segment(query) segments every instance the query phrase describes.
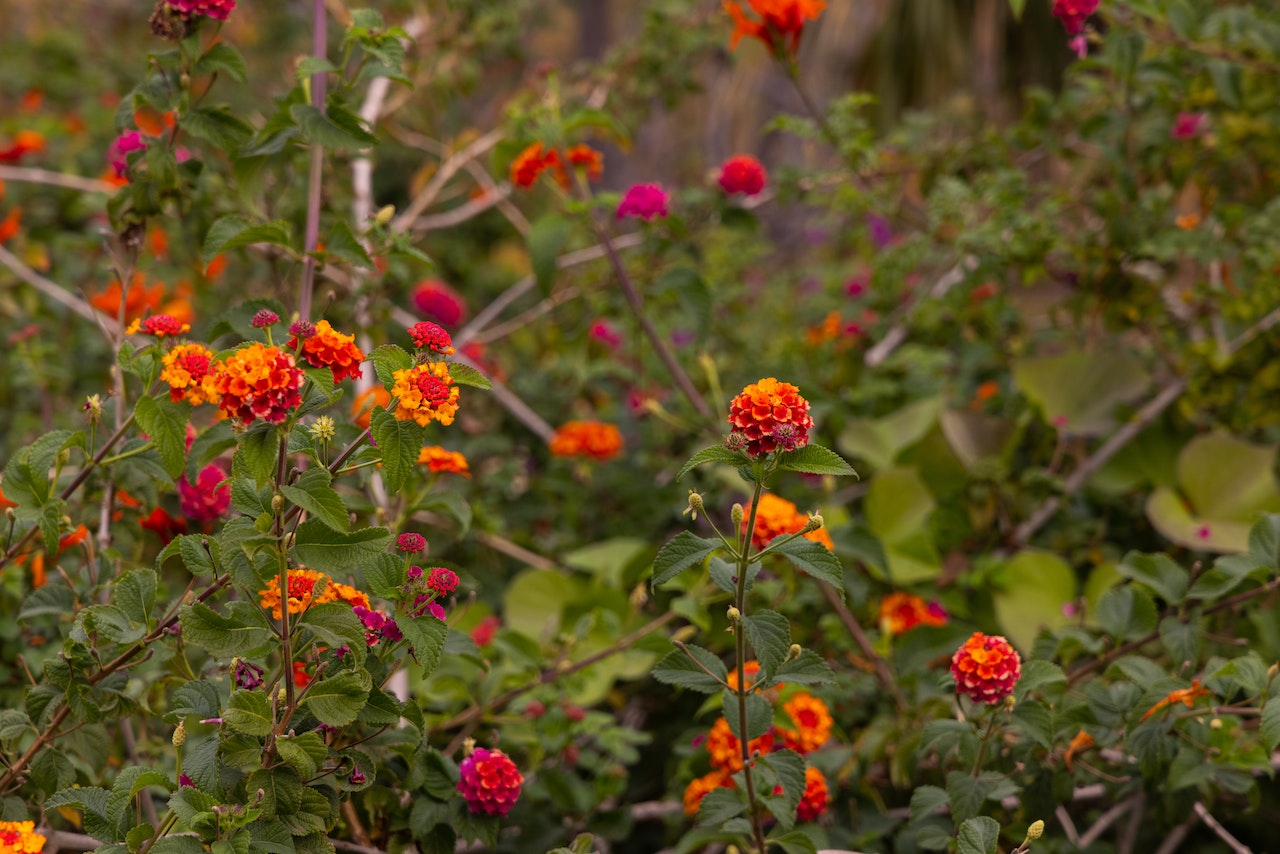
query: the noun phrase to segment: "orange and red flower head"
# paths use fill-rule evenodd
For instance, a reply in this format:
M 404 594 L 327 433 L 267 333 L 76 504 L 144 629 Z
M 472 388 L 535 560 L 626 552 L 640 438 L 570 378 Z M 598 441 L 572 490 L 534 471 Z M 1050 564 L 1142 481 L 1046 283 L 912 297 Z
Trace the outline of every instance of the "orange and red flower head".
M 0 854 L 41 854 L 46 844 L 46 837 L 35 832 L 35 826 L 33 821 L 0 821 Z
M 809 430 L 814 426 L 809 411 L 809 403 L 800 395 L 797 387 L 770 377 L 747 386 L 731 403 L 728 421 L 745 442 L 744 449 L 749 456 L 760 457 L 778 449 L 793 450 L 806 446 L 809 441 Z
M 683 797 L 684 814 L 691 817 L 697 814 L 702 800 L 707 794 L 718 788 L 732 788 L 734 784 L 730 773 L 723 769 L 718 768 L 705 775 L 695 779 L 686 787 Z
M 134 320 L 126 330 L 126 334 L 135 334 L 139 332 L 161 338 L 176 336 L 190 331 L 190 325 L 182 322 L 169 314 L 157 314 L 146 318 Z
M 742 770 L 743 766 L 740 741 L 734 736 L 726 719 L 722 716 L 713 724 L 706 741 L 712 767 L 734 772 Z M 774 746 L 774 736 L 771 730 L 749 742 L 748 751 L 750 755 L 771 753 Z
M 299 338 L 296 334 L 288 343 L 288 348 L 296 351 L 314 367 L 327 367 L 332 370 L 334 381 L 339 382 L 346 377 L 359 378 L 363 376 L 359 363 L 366 357 L 355 343 L 354 336 L 335 331 L 327 320 L 320 320 L 315 325 L 313 334 L 302 338 L 299 351 Z
M 398 400 L 394 414 L 396 420 L 407 421 L 412 420 L 424 427 L 436 420 L 446 426 L 452 424 L 458 408 L 459 389 L 454 383 L 445 362 L 433 362 L 416 365 L 408 369 L 394 371 L 393 376 L 394 384 L 390 394 Z
M 807 754 L 823 746 L 829 740 L 833 724 L 833 720 L 828 707 L 820 698 L 806 692 L 799 692 L 783 704 L 783 708 L 795 726 L 795 729 L 780 729 L 779 734 L 783 737 L 784 746 L 801 754 Z
M 282 423 L 291 411 L 301 404 L 300 390 L 306 377 L 297 367 L 293 356 L 275 347 L 256 342 L 233 352 L 226 360 L 215 364 L 215 391 L 220 395 L 219 407 L 230 417 L 238 418 L 246 427 L 258 418 L 271 423 Z
M 805 772 L 806 787 L 797 809 L 797 818 L 801 821 L 814 821 L 826 810 L 830 802 L 830 795 L 828 785 L 825 777 L 819 769 L 809 766 Z
M 763 493 L 758 502 L 752 540 L 753 547 L 760 549 L 765 547 L 777 536 L 796 533 L 803 529 L 808 523 L 808 516 L 800 512 L 795 504 L 772 493 Z M 834 545 L 827 530 L 823 526 L 805 534 L 805 538 L 817 542 L 834 552 Z M 746 529 L 747 519 L 743 518 L 742 531 Z
M 623 447 L 623 440 L 620 432 L 616 426 L 598 421 L 569 421 L 558 428 L 549 443 L 550 450 L 553 456 L 564 457 L 580 456 L 600 461 L 608 460 L 619 455 Z
M 890 634 L 899 635 L 920 625 L 941 626 L 947 624 L 948 614 L 938 603 L 926 603 L 921 597 L 901 591 L 891 593 L 884 597 L 880 603 L 879 616 L 880 625 Z
M 185 399 L 193 405 L 218 402 L 219 398 L 214 377 L 214 352 L 200 344 L 191 343 L 177 345 L 164 354 L 161 380 L 169 384 L 171 398 L 174 402 Z
M 448 473 L 459 474 L 469 478 L 471 477 L 468 461 L 462 453 L 448 450 L 440 446 L 424 446 L 419 452 L 418 464 L 427 466 L 430 473 Z
M 954 653 L 950 668 L 956 683 L 957 691 L 975 701 L 994 705 L 1013 693 L 1017 681 L 1021 673 L 1021 660 L 1019 654 L 1003 636 L 989 636 L 977 631 Z
M 742 0 L 725 0 L 723 6 L 733 19 L 734 27 L 730 44 L 731 49 L 735 49 L 743 37 L 758 38 L 772 52 L 785 51 L 793 56 L 797 50 L 805 21 L 817 19 L 825 8 L 825 0 L 744 0 L 757 17 L 758 21 L 747 16 Z

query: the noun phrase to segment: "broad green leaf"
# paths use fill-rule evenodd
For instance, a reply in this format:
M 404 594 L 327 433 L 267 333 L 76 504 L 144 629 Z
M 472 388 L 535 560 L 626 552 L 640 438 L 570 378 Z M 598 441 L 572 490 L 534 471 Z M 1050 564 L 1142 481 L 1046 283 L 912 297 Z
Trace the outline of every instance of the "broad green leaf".
M 294 814 L 301 808 L 303 782 L 297 769 L 277 767 L 273 769 L 262 768 L 253 772 L 246 782 L 246 789 L 253 793 L 262 792 L 262 799 L 258 806 L 262 811 L 262 818 L 266 820 L 274 820 L 279 814 Z
M 967 819 L 961 826 L 958 838 L 958 854 L 997 854 L 997 846 L 999 838 L 1000 826 L 994 819 L 986 816 Z
M 190 483 L 196 483 L 200 470 L 227 450 L 237 446 L 237 437 L 232 429 L 232 419 L 222 419 L 206 429 L 198 431 L 187 453 L 185 473 Z
M 285 220 L 277 220 L 261 223 L 257 223 L 238 215 L 228 215 L 219 219 L 212 224 L 206 235 L 202 251 L 203 260 L 206 265 L 223 252 L 262 243 L 281 246 L 292 249 L 292 231 L 289 222 Z
M 374 557 L 365 569 L 365 582 L 368 592 L 385 599 L 395 600 L 400 597 L 401 590 L 407 579 L 403 560 L 393 555 L 385 553 Z
M 431 674 L 439 663 L 448 635 L 448 627 L 445 622 L 429 614 L 416 617 L 411 617 L 403 613 L 402 609 L 396 614 L 396 622 L 412 649 L 414 658 L 422 668 L 424 677 Z
M 1118 640 L 1129 640 L 1147 635 L 1155 629 L 1157 624 L 1157 610 L 1153 600 L 1145 591 L 1134 587 L 1115 587 L 1106 593 L 1099 602 L 1095 614 L 1099 625 L 1103 630 Z
M 1249 553 L 1272 570 L 1280 569 L 1280 514 L 1273 514 L 1262 517 L 1250 530 L 1248 540 Z
M 175 690 L 169 701 L 169 709 L 164 719 L 174 724 L 183 717 L 191 716 L 203 719 L 219 717 L 221 710 L 221 693 L 213 683 L 205 680 L 185 682 Z
M 308 141 L 332 150 L 356 150 L 366 148 L 377 142 L 377 137 L 364 128 L 353 114 L 331 105 L 326 113 L 309 104 L 295 104 L 290 109 L 290 114 Z
M 948 410 L 941 413 L 939 424 L 944 438 L 957 458 L 965 468 L 971 470 L 984 461 L 999 458 L 1015 433 L 1015 426 L 1011 421 L 979 412 Z
M 804 649 L 798 658 L 787 660 L 778 668 L 770 682 L 761 681 L 761 688 L 772 684 L 816 685 L 827 684 L 835 681 L 834 671 L 821 656 L 812 650 Z
M 549 640 L 560 629 L 563 610 L 578 596 L 578 588 L 573 579 L 558 571 L 547 569 L 528 569 L 519 573 L 507 584 L 503 594 L 503 612 L 505 624 L 535 640 Z
M 363 624 L 354 613 L 350 605 L 343 602 L 328 602 L 313 605 L 298 619 L 298 627 L 307 630 L 321 645 L 334 649 L 346 646 L 359 665 L 364 663 L 367 648 Z
M 1170 605 L 1179 605 L 1186 593 L 1190 578 L 1190 574 L 1165 554 L 1145 554 L 1138 552 L 1131 552 L 1126 555 L 1117 568 L 1122 576 L 1145 584 Z
M 1225 595 L 1249 579 L 1264 580 L 1272 573 L 1270 567 L 1260 562 L 1251 554 L 1232 554 L 1218 557 L 1209 571 L 1200 576 L 1187 594 L 1188 599 L 1215 600 Z
M 996 592 L 993 597 L 996 616 L 1001 628 L 1016 646 L 1024 650 L 1030 650 L 1041 628 L 1054 629 L 1067 623 L 1062 611 L 1063 605 L 1074 600 L 1077 594 L 1077 579 L 1069 564 L 1052 552 L 1029 548 L 1014 556 L 1005 564 L 1004 575 L 1009 580 L 1005 588 Z
M 75 434 L 68 431 L 53 431 L 43 435 L 32 443 L 19 449 L 10 459 L 4 468 L 3 487 L 7 499 L 17 503 L 20 507 L 44 505 L 50 498 L 50 472 L 59 451 L 70 444 Z
M 1280 702 L 1272 698 L 1262 709 L 1259 731 L 1264 747 L 1268 753 L 1273 752 L 1280 744 Z
M 0 709 L 0 741 L 8 741 L 33 731 L 33 726 L 26 712 L 18 709 Z
M 910 802 L 910 819 L 913 823 L 927 818 L 944 809 L 949 809 L 949 798 L 945 790 L 939 787 L 930 785 L 918 786 L 913 792 Z
M 233 474 L 238 477 L 251 477 L 259 488 L 271 482 L 276 473 L 281 438 L 278 426 L 262 421 L 257 421 L 242 436 L 233 457 Z
M 1054 356 L 1024 358 L 1014 367 L 1014 379 L 1019 388 L 1041 411 L 1045 420 L 1071 435 L 1104 436 L 1115 426 L 1115 409 L 1140 397 L 1149 389 L 1150 379 L 1138 358 L 1126 350 L 1099 350 L 1089 352 L 1073 351 Z
M 797 568 L 813 578 L 830 583 L 844 597 L 843 569 L 838 557 L 821 544 L 803 537 L 798 537 L 777 545 L 773 552 L 782 555 Z
M 344 726 L 354 721 L 365 703 L 371 687 L 371 681 L 367 670 L 358 670 L 340 674 L 309 685 L 303 701 L 304 707 L 321 722 L 333 726 Z M 404 634 L 409 637 L 407 630 Z
M 256 854 L 295 854 L 296 849 L 291 834 L 278 822 L 270 822 L 260 819 L 250 823 L 247 827 L 251 841 L 251 850 Z
M 727 670 L 721 659 L 709 651 L 694 645 L 687 645 L 690 654 L 695 658 L 696 662 L 682 651 L 678 649 L 670 653 L 657 663 L 652 672 L 655 679 L 665 684 L 678 686 L 709 694 L 717 693 L 724 690 L 727 677 Z
M 126 765 L 117 775 L 108 798 L 107 807 L 108 818 L 122 826 L 128 805 L 139 792 L 151 786 L 157 786 L 171 792 L 175 786 L 169 776 L 154 768 L 136 765 Z
M 871 479 L 864 502 L 868 529 L 885 543 L 897 543 L 924 531 L 935 502 L 919 473 L 913 468 L 895 468 L 880 471 Z
M 387 490 L 393 494 L 400 492 L 416 472 L 416 466 L 423 441 L 423 429 L 413 422 L 397 420 L 390 412 L 376 407 L 370 414 L 370 427 L 372 435 L 382 456 L 384 478 Z
M 857 477 L 856 471 L 841 457 L 833 451 L 822 446 L 811 444 L 802 448 L 778 455 L 778 469 L 812 474 Z
M 757 762 L 757 767 L 765 768 L 763 791 L 772 792 L 774 785 L 782 787 L 782 793 L 776 797 L 771 795 L 764 798 L 783 830 L 789 829 L 794 825 L 797 807 L 804 793 L 806 786 L 806 768 L 804 759 L 797 753 L 788 749 L 781 749 L 763 756 Z
M 364 247 L 356 237 L 349 223 L 344 219 L 339 218 L 335 221 L 324 246 L 324 251 L 351 265 L 370 269 L 374 268 L 374 262 Z
M 315 732 L 307 732 L 299 735 L 279 737 L 276 742 L 277 751 L 282 759 L 291 766 L 305 779 L 313 777 L 328 755 L 328 748 L 319 734 Z
M 790 623 L 783 615 L 771 610 L 763 610 L 752 614 L 741 616 L 741 626 L 761 666 L 760 680 L 767 680 L 773 675 L 786 659 L 790 649 L 791 641 Z
M 686 531 L 678 534 L 664 545 L 659 551 L 654 560 L 654 574 L 651 584 L 654 588 L 684 571 L 702 563 L 708 557 L 723 545 L 718 539 L 704 539 Z
M 768 700 L 758 693 L 751 693 L 746 696 L 746 720 L 747 742 L 751 741 L 768 731 L 772 727 L 773 711 Z M 739 698 L 735 693 L 725 690 L 723 694 L 723 714 L 734 736 L 742 740 L 742 728 L 739 713 Z
M 339 532 L 348 532 L 350 525 L 349 513 L 342 500 L 330 484 L 331 476 L 328 470 L 322 467 L 312 467 L 303 472 L 294 484 L 282 486 L 279 491 L 289 500 L 332 529 Z
M 263 690 L 234 690 L 231 694 L 228 703 L 221 716 L 223 723 L 235 731 L 252 736 L 264 737 L 269 734 L 274 724 L 269 698 Z
M 150 629 L 152 622 L 152 611 L 155 605 L 157 589 L 157 575 L 152 569 L 138 569 L 127 572 L 118 579 L 114 587 L 114 596 L 116 604 L 125 612 L 130 620 Z
M 448 367 L 450 378 L 457 384 L 477 388 L 483 390 L 491 390 L 493 386 L 492 381 L 475 368 L 460 362 L 451 362 Z
M 75 595 L 67 586 L 60 584 L 47 584 L 31 591 L 22 602 L 17 619 L 23 621 L 39 616 L 56 615 L 65 616 L 75 612 Z
M 186 456 L 186 426 L 191 416 L 191 405 L 183 401 L 172 401 L 167 394 L 157 398 L 143 396 L 138 401 L 135 408 L 135 416 L 140 429 L 148 434 L 158 453 L 166 472 L 176 479 L 183 473 Z
M 389 389 L 395 384 L 394 375 L 396 371 L 407 370 L 413 366 L 413 357 L 400 346 L 392 344 L 387 344 L 378 347 L 368 354 L 368 358 L 373 364 L 375 371 L 380 383 Z
M 624 574 L 632 566 L 648 556 L 651 548 L 647 540 L 636 537 L 617 537 L 584 546 L 563 554 L 560 560 L 567 566 L 589 572 L 613 588 L 622 589 Z
M 333 573 L 359 566 L 371 560 L 375 554 L 384 552 L 392 541 L 392 535 L 386 528 L 378 527 L 365 528 L 345 533 L 335 531 L 319 520 L 311 519 L 304 522 L 298 527 L 292 552 L 298 562 L 312 569 L 328 573 Z
M 248 625 L 232 617 L 225 617 L 201 602 L 194 602 L 183 607 L 180 613 L 180 622 L 184 641 L 203 649 L 218 658 L 229 658 L 243 654 L 270 641 L 273 636 L 269 629 L 261 625 Z
M 544 296 L 549 295 L 558 267 L 558 257 L 573 229 L 573 221 L 567 217 L 555 214 L 543 216 L 534 222 L 527 236 L 527 240 L 531 264 L 537 285 Z
M 245 83 L 247 71 L 245 61 L 237 49 L 223 41 L 218 41 L 199 57 L 192 67 L 190 73 L 192 77 L 216 73 L 224 73 L 238 83 Z
M 713 790 L 705 795 L 699 805 L 697 820 L 698 825 L 718 826 L 724 822 L 745 812 L 747 806 L 745 796 L 737 789 L 722 788 Z
M 922 439 L 936 422 L 942 405 L 941 398 L 928 398 L 908 405 L 887 416 L 877 419 L 852 419 L 837 440 L 837 445 L 845 454 L 865 461 L 875 471 L 887 469 L 894 465 L 901 453 Z
M 227 107 L 199 107 L 183 115 L 181 129 L 195 137 L 212 143 L 220 148 L 233 152 L 249 141 L 253 135 L 253 128 L 235 115 Z
M 719 463 L 731 465 L 737 467 L 746 463 L 747 459 L 743 453 L 730 450 L 722 445 L 717 445 L 698 451 L 684 464 L 678 472 L 675 479 L 679 481 L 690 471 L 699 466 L 710 463 Z
M 81 810 L 84 819 L 83 824 L 85 832 L 98 840 L 109 841 L 122 841 L 124 836 L 119 830 L 117 823 L 109 818 L 108 809 L 109 793 L 101 787 L 76 786 L 56 792 L 45 801 L 44 808 L 46 812 L 64 807 L 73 807 Z
M 1248 520 L 1258 512 L 1280 510 L 1280 494 L 1272 471 L 1275 460 L 1275 446 L 1249 443 L 1225 434 L 1217 433 L 1198 437 L 1190 442 L 1179 455 L 1177 467 L 1179 485 L 1190 500 L 1197 516 L 1215 519 Z

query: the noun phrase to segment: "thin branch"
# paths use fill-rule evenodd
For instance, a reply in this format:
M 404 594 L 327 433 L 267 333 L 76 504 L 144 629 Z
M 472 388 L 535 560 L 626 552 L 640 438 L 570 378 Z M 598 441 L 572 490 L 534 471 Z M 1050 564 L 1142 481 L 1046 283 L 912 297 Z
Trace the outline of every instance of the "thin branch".
M 1154 854 L 1174 854 L 1179 850 L 1182 843 L 1191 830 L 1199 821 L 1199 816 L 1193 815 L 1189 819 L 1173 828 Z M 1125 854 L 1131 854 L 1131 852 L 1125 852 Z
M 0 180 L 22 183 L 34 183 L 93 193 L 114 194 L 117 188 L 108 182 L 34 167 L 23 167 L 7 165 L 0 165 Z
M 1140 799 L 1136 794 L 1123 800 L 1103 813 L 1077 841 L 1072 841 L 1081 849 L 1086 849 L 1095 841 L 1113 824 L 1127 813 L 1135 809 L 1139 804 Z
M 449 180 L 469 162 L 486 153 L 494 147 L 503 139 L 504 131 L 500 129 L 495 129 L 471 142 L 459 151 L 444 159 L 437 171 L 415 197 L 406 209 L 395 217 L 390 224 L 390 229 L 394 232 L 403 232 L 412 227 L 416 230 L 426 230 L 419 227 L 417 220 L 434 202 Z
M 313 293 L 316 262 L 314 255 L 318 244 L 324 154 L 323 146 L 313 140 L 311 144 L 308 180 L 308 197 L 304 244 L 305 253 L 299 298 L 299 316 L 301 320 L 309 320 Z M 327 13 L 324 0 L 313 0 L 312 43 L 312 54 L 315 58 L 324 59 L 327 53 Z M 320 71 L 312 74 L 310 81 L 312 106 L 324 113 L 326 106 L 326 72 Z
M 1237 839 L 1211 814 L 1202 801 L 1196 801 L 1193 806 L 1194 813 L 1224 842 L 1228 845 L 1235 854 L 1253 854 L 1252 850 Z
M 114 334 L 119 335 L 121 330 L 118 323 L 103 316 L 82 299 L 74 295 L 54 282 L 42 276 L 1 245 L 0 247 L 0 262 L 22 280 L 33 287 L 42 294 L 94 323 L 99 323 L 111 330 Z
M 919 305 L 920 299 L 905 308 L 903 319 L 894 325 L 877 344 L 868 350 L 864 358 L 864 364 L 869 367 L 876 367 L 882 363 L 906 340 L 907 334 L 906 320 L 915 306 Z M 930 288 L 926 296 L 931 299 L 941 298 L 953 287 L 963 281 L 970 271 L 977 267 L 977 258 L 969 256 L 954 265 L 938 278 Z
M 908 707 L 895 678 L 884 659 L 876 651 L 857 620 L 841 598 L 838 591 L 828 582 L 820 581 L 819 586 L 824 596 L 858 646 L 864 656 L 872 663 L 876 676 L 882 687 L 892 697 L 899 712 L 905 712 Z

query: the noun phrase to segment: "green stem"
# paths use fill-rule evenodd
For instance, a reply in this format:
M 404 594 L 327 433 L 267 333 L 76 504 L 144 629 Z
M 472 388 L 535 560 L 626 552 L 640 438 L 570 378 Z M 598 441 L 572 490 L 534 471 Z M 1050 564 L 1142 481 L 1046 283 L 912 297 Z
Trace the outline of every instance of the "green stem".
M 102 460 L 99 465 L 106 466 L 137 455 L 152 449 L 155 447 L 154 442 L 149 441 L 143 445 Z
M 991 710 L 986 730 L 982 736 L 980 742 L 979 750 L 970 776 L 976 777 L 979 776 L 989 743 L 995 732 L 998 724 L 998 716 L 995 710 Z
M 289 614 L 288 559 L 284 540 L 285 522 L 283 507 L 275 512 L 275 530 L 279 560 L 278 574 L 279 594 L 281 610 L 282 678 L 284 683 L 286 708 L 293 709 L 295 701 L 295 695 Z M 276 490 L 285 482 L 287 463 L 287 439 L 282 439 L 279 450 L 276 479 Z
M 751 807 L 751 823 L 759 854 L 766 854 L 767 850 L 752 772 L 747 720 L 747 697 L 749 692 L 746 680 L 745 666 L 746 660 L 746 639 L 740 621 L 746 610 L 745 596 L 746 592 L 747 571 L 751 561 L 750 544 L 756 521 L 759 502 L 763 489 L 763 476 L 756 481 L 745 530 L 741 536 L 737 568 L 737 579 L 735 593 L 735 606 L 739 614 L 739 621 L 734 625 L 737 685 L 737 699 L 740 735 L 739 739 L 743 764 L 743 773 L 748 801 Z

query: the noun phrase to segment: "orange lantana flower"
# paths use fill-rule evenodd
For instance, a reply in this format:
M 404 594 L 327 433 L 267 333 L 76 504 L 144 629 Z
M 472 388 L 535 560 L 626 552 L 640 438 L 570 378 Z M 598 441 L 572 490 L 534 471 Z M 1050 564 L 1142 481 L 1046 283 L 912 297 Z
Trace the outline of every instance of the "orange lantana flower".
M 213 373 L 214 352 L 200 344 L 179 344 L 163 355 L 163 368 L 160 379 L 169 384 L 171 400 L 176 401 L 185 399 L 193 405 L 218 402 L 219 398 Z
M 802 30 L 806 20 L 816 20 L 825 8 L 825 0 L 745 0 L 759 18 L 758 22 L 748 17 L 740 0 L 725 0 L 724 7 L 734 20 L 734 28 L 729 46 L 734 50 L 743 37 L 757 38 L 775 53 L 783 51 L 793 56 L 798 48 Z
M 730 435 L 731 447 L 742 447 L 750 457 L 762 457 L 778 449 L 789 451 L 804 447 L 808 444 L 813 421 L 809 413 L 810 405 L 794 385 L 769 377 L 747 386 L 732 400 L 728 420 L 734 429 Z
M 33 821 L 6 821 L 0 822 L 0 854 L 40 854 L 46 843 L 46 837 L 35 832 L 35 826 Z
M 151 287 L 146 286 L 141 273 L 135 273 L 127 290 L 123 295 L 126 321 L 140 318 L 148 312 L 158 310 L 163 300 L 164 290 L 164 283 L 157 283 Z M 118 316 L 123 290 L 119 282 L 113 282 L 102 291 L 89 296 L 89 302 L 95 308 L 112 317 Z
M 1194 707 L 1194 701 L 1198 698 L 1213 695 L 1210 690 L 1201 686 L 1200 680 L 1193 680 L 1190 688 L 1174 690 L 1151 707 L 1142 717 L 1139 722 L 1145 721 L 1159 710 L 1178 703 L 1182 703 L 1189 708 Z
M 763 493 L 758 504 L 752 543 L 757 548 L 764 548 L 777 536 L 796 533 L 804 528 L 808 522 L 808 516 L 800 512 L 795 504 L 772 493 Z M 805 538 L 821 544 L 829 550 L 834 550 L 834 544 L 824 526 L 805 534 Z M 743 519 L 743 531 L 748 522 Z
M 302 613 L 315 604 L 341 601 L 353 606 L 370 607 L 367 595 L 348 585 L 333 581 L 327 575 L 313 570 L 298 569 L 288 571 L 288 608 L 291 615 Z M 265 588 L 259 591 L 261 607 L 270 610 L 274 618 L 281 619 L 283 611 L 278 577 L 273 575 Z M 319 597 L 315 596 L 315 587 L 322 580 L 327 582 Z
M 726 718 L 719 717 L 709 732 L 706 743 L 710 756 L 711 763 L 714 767 L 733 772 L 743 769 L 740 741 L 732 733 Z M 771 730 L 749 742 L 748 749 L 750 754 L 760 753 L 765 754 L 772 752 L 774 741 L 773 733 Z
M 697 814 L 702 800 L 708 793 L 718 788 L 726 787 L 733 788 L 732 776 L 726 771 L 718 768 L 705 775 L 695 779 L 686 787 L 683 797 L 683 803 L 684 813 L 688 816 L 693 816 Z
M 806 692 L 799 692 L 783 704 L 784 710 L 795 725 L 796 729 L 780 729 L 779 733 L 783 738 L 786 747 L 802 754 L 810 753 L 825 744 L 830 737 L 833 724 L 833 720 L 828 707 L 820 698 Z
M 370 427 L 372 408 L 385 408 L 391 399 L 390 393 L 380 385 L 376 385 L 354 398 L 352 403 L 351 412 L 354 423 L 362 429 L 366 429 Z
M 219 405 L 228 417 L 236 417 L 247 427 L 257 419 L 276 424 L 283 423 L 290 411 L 302 404 L 300 391 L 306 376 L 297 367 L 293 356 L 277 348 L 255 342 L 236 351 L 223 361 L 216 363 L 214 372 L 215 388 L 220 397 Z
M 459 452 L 447 450 L 440 446 L 424 446 L 419 453 L 418 464 L 427 466 L 429 471 L 433 473 L 450 473 L 459 474 L 469 478 L 471 476 L 468 462 L 464 455 Z
M 941 626 L 947 624 L 947 614 L 937 603 L 926 603 L 921 597 L 900 591 L 888 594 L 880 603 L 879 616 L 879 623 L 888 634 L 899 635 L 919 625 Z
M 327 320 L 320 320 L 315 325 L 315 333 L 302 341 L 301 349 L 298 348 L 298 339 L 296 335 L 288 341 L 288 348 L 296 352 L 314 367 L 329 367 L 332 371 L 335 383 L 347 377 L 360 378 L 363 374 L 359 366 L 366 356 L 355 343 L 354 335 L 341 333 L 334 329 Z
M 1088 732 L 1082 729 L 1072 739 L 1064 755 L 1064 764 L 1069 772 L 1073 770 L 1072 765 L 1073 760 L 1076 755 L 1095 746 L 1095 740 Z
M 545 170 L 552 169 L 558 182 L 563 186 L 568 187 L 568 177 L 558 153 L 555 149 L 548 149 L 540 142 L 535 142 L 526 147 L 512 162 L 510 168 L 510 179 L 512 184 L 523 189 L 531 189 Z
M 566 159 L 571 165 L 582 167 L 585 171 L 589 180 L 598 180 L 603 174 L 603 154 L 587 145 L 580 144 L 570 147 L 566 152 Z
M 396 420 L 407 421 L 411 420 L 424 427 L 436 420 L 446 426 L 452 424 L 458 408 L 459 389 L 453 382 L 447 364 L 443 362 L 432 362 L 417 365 L 405 370 L 398 370 L 393 373 L 394 384 L 390 394 L 398 400 L 394 414 Z
M 599 421 L 569 421 L 559 427 L 549 442 L 550 450 L 553 456 L 564 457 L 580 456 L 600 461 L 612 459 L 621 453 L 623 446 L 622 435 L 616 426 Z
M 0 221 L 0 243 L 4 243 L 16 235 L 20 229 L 21 223 L 21 207 L 12 207 L 3 221 Z

